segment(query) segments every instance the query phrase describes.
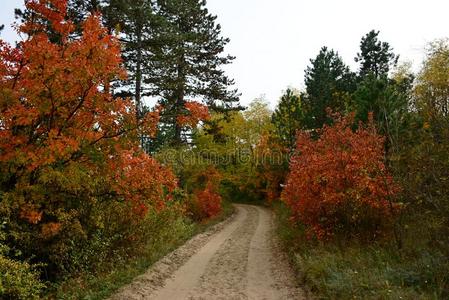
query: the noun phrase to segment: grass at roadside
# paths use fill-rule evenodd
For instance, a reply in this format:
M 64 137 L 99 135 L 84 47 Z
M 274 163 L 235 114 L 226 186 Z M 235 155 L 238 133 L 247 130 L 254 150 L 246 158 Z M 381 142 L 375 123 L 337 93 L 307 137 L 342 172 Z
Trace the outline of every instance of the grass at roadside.
M 56 284 L 51 288 L 51 292 L 47 295 L 46 299 L 87 299 L 91 300 L 98 299 L 105 299 L 111 295 L 121 287 L 129 283 L 137 276 L 144 273 L 149 267 L 161 258 L 181 245 L 195 235 L 222 221 L 231 215 L 235 208 L 229 203 L 224 202 L 223 205 L 223 212 L 217 217 L 205 223 L 200 224 L 195 223 L 184 217 L 166 218 L 171 221 L 158 227 L 154 232 L 151 239 L 140 249 L 131 256 L 127 257 L 120 255 L 106 262 L 98 262 L 98 265 L 93 268 L 96 272 L 84 272 L 74 277 L 68 278 Z
M 324 243 L 305 239 L 304 229 L 297 225 L 292 225 L 289 221 L 289 213 L 287 208 L 280 204 L 276 204 L 275 209 L 279 224 L 278 233 L 286 248 L 293 264 L 296 269 L 300 283 L 310 290 L 314 297 L 320 299 L 448 299 L 448 278 L 449 262 L 445 256 L 425 243 L 419 236 L 411 234 L 404 242 L 404 248 L 400 251 L 390 242 L 363 244 L 355 242 L 332 242 Z

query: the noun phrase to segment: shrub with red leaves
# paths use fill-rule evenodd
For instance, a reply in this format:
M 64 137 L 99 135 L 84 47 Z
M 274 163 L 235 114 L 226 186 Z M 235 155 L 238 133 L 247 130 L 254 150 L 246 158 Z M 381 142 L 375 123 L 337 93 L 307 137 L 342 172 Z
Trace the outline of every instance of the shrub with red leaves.
M 210 183 L 208 183 L 205 189 L 196 192 L 195 196 L 197 201 L 198 207 L 204 219 L 212 218 L 216 216 L 220 213 L 222 208 L 221 205 L 222 200 L 221 196 L 217 193 L 216 188 Z
M 212 218 L 220 214 L 222 207 L 222 198 L 218 191 L 220 180 L 220 173 L 214 167 L 210 166 L 200 171 L 191 177 L 191 185 L 197 187 L 192 191 L 192 196 L 191 196 L 188 209 L 193 219 L 200 221 Z
M 353 115 L 343 118 L 337 115 L 333 125 L 324 127 L 319 133 L 319 138 L 314 140 L 309 133 L 303 131 L 298 133 L 296 145 L 296 152 L 292 158 L 285 188 L 282 194 L 282 199 L 292 211 L 292 219 L 303 223 L 308 229 L 309 236 L 315 236 L 319 239 L 326 239 L 336 234 L 355 236 L 365 239 L 375 238 L 385 230 L 399 210 L 399 206 L 392 202 L 392 197 L 401 190 L 386 169 L 384 162 L 384 138 L 377 133 L 372 120 L 366 128 L 360 125 L 357 130 L 353 131 Z

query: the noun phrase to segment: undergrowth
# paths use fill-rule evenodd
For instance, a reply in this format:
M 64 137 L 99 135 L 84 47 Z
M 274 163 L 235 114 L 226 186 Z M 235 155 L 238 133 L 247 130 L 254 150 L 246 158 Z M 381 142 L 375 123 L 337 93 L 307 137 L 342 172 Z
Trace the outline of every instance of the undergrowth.
M 289 210 L 282 204 L 276 204 L 275 210 L 279 224 L 278 233 L 286 248 L 297 272 L 300 283 L 310 291 L 314 298 L 323 299 L 446 299 L 449 295 L 448 285 L 449 263 L 447 257 L 440 251 L 430 246 L 422 235 L 419 223 L 415 222 L 415 227 L 409 228 L 408 233 L 404 237 L 404 247 L 399 251 L 392 241 L 380 241 L 368 244 L 355 241 L 347 241 L 335 240 L 331 242 L 321 242 L 307 239 L 304 228 L 300 225 L 291 223 Z
M 106 261 L 99 261 L 95 265 L 91 266 L 90 271 L 84 271 L 65 279 L 52 285 L 44 299 L 59 299 L 63 300 L 74 299 L 87 299 L 91 300 L 100 299 L 104 299 L 110 296 L 121 287 L 132 282 L 135 277 L 142 274 L 153 264 L 167 254 L 180 246 L 193 236 L 224 220 L 232 214 L 235 208 L 230 204 L 224 201 L 223 206 L 223 212 L 217 217 L 206 222 L 198 223 L 193 222 L 189 219 L 178 215 L 174 212 L 168 211 L 156 218 L 147 236 L 149 237 L 145 244 L 138 249 L 132 249 L 132 255 L 127 255 L 127 253 L 122 251 L 111 257 Z

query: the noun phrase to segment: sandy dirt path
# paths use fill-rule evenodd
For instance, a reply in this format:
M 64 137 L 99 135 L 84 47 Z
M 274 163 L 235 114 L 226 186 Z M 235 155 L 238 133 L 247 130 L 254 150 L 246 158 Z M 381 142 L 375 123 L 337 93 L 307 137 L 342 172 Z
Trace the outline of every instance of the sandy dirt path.
M 259 207 L 247 205 L 236 205 L 237 211 L 233 217 L 215 226 L 206 232 L 198 235 L 184 245 L 161 260 L 131 284 L 123 288 L 110 299 L 152 299 L 156 300 L 211 299 L 305 299 L 304 294 L 301 289 L 297 287 L 291 270 L 274 234 L 274 222 L 272 214 L 269 210 Z

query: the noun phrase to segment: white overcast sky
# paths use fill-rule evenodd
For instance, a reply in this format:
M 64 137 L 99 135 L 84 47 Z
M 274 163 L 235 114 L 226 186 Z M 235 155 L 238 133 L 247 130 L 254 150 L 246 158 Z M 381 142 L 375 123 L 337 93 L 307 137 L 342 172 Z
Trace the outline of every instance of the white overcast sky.
M 423 57 L 425 44 L 437 38 L 449 37 L 449 0 L 327 0 L 208 0 L 207 6 L 212 14 L 218 15 L 218 21 L 222 26 L 223 34 L 232 40 L 225 50 L 238 58 L 226 70 L 236 81 L 236 85 L 242 94 L 242 103 L 247 104 L 253 99 L 265 94 L 267 99 L 274 106 L 281 94 L 288 86 L 302 88 L 304 71 L 310 59 L 316 56 L 320 48 L 325 45 L 338 51 L 346 63 L 356 70 L 354 58 L 358 50 L 361 37 L 372 29 L 381 30 L 380 39 L 389 42 L 402 59 L 411 61 L 416 69 L 420 66 Z M 8 27 L 14 20 L 13 9 L 22 5 L 23 0 L 1 0 L 0 21 Z M 8 41 L 14 41 L 16 37 L 10 28 L 6 28 L 1 37 Z

